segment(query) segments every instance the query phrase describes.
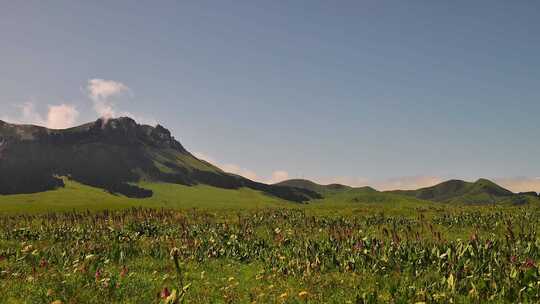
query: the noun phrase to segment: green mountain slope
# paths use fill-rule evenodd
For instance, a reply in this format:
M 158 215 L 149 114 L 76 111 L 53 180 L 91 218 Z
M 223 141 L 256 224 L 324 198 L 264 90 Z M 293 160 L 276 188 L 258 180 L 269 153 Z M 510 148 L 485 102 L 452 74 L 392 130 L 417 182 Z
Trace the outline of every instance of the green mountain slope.
M 283 181 L 276 184 L 277 185 L 293 187 L 297 188 L 306 189 L 318 193 L 322 195 L 326 195 L 351 189 L 353 188 L 345 185 L 338 184 L 322 185 L 308 180 L 302 179 L 291 179 L 289 180 Z
M 486 179 L 480 179 L 473 183 L 460 180 L 450 180 L 431 187 L 422 188 L 417 190 L 402 190 L 386 191 L 380 192 L 370 187 L 360 187 L 356 188 L 348 186 L 335 184 L 331 185 L 321 185 L 308 180 L 300 179 L 292 179 L 279 183 L 279 185 L 285 185 L 293 187 L 307 189 L 318 193 L 324 198 L 316 202 L 341 203 L 379 203 L 394 204 L 417 205 L 425 204 L 431 202 L 462 204 L 485 204 L 490 203 L 513 204 L 540 203 L 540 199 L 536 192 L 532 192 L 522 193 L 516 194 Z
M 151 197 L 154 191 L 135 185 L 141 182 L 162 182 L 178 184 L 187 186 L 206 185 L 227 189 L 248 188 L 291 201 L 301 202 L 320 197 L 317 193 L 307 190 L 284 186 L 268 185 L 225 172 L 207 162 L 197 159 L 172 137 L 170 132 L 162 126 L 153 127 L 145 125 L 140 125 L 130 118 L 125 117 L 106 121 L 102 119 L 74 128 L 63 130 L 53 130 L 35 126 L 10 124 L 0 121 L 0 194 L 11 194 L 32 193 L 55 189 L 65 186 L 60 176 L 67 176 L 80 183 L 130 197 Z
M 417 190 L 406 190 L 388 191 L 390 193 L 415 197 L 420 199 L 446 203 L 482 204 L 495 203 L 512 203 L 516 204 L 528 202 L 530 201 L 527 195 L 522 195 L 516 194 L 486 179 L 480 179 L 475 182 L 468 182 L 460 180 L 450 180 L 431 187 L 422 188 Z
M 319 206 L 325 205 L 330 208 L 335 207 L 371 206 L 402 207 L 416 207 L 430 205 L 430 201 L 414 198 L 409 196 L 383 192 L 380 192 L 370 187 L 352 187 L 338 184 L 322 185 L 303 179 L 290 179 L 277 184 L 281 185 L 285 185 L 293 187 L 307 189 L 321 194 L 322 198 L 312 202 Z
M 115 195 L 107 192 L 102 189 L 81 184 L 72 180 L 64 179 L 65 186 L 57 189 L 38 193 L 10 195 L 0 195 L 0 213 L 43 213 L 52 211 L 92 210 L 119 209 L 134 207 L 165 208 L 178 208 L 187 209 L 191 208 L 216 209 L 243 209 L 250 208 L 283 207 L 293 205 L 288 202 L 249 188 L 231 189 L 226 189 L 203 185 L 189 186 L 166 183 L 155 183 L 143 182 L 141 186 L 152 191 L 154 196 L 147 198 L 130 198 L 123 195 Z

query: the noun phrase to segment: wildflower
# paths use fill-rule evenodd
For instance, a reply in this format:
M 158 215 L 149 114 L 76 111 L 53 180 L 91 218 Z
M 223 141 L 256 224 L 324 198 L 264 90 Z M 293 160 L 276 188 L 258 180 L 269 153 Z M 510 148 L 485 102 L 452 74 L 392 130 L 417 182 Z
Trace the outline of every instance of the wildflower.
M 288 293 L 284 292 L 286 293 L 282 293 L 279 297 L 281 299 L 286 299 L 288 297 Z
M 33 247 L 32 245 L 29 245 L 25 246 L 22 250 L 23 253 L 26 253 L 32 251 Z
M 96 281 L 100 280 L 102 274 L 100 269 L 97 269 L 95 273 L 95 277 Z
M 176 303 L 177 299 L 177 291 L 175 290 L 173 290 L 171 294 L 170 292 L 170 295 L 165 298 L 165 303 L 172 304 L 172 303 Z
M 48 261 L 46 259 L 42 258 L 40 261 L 39 266 L 42 268 L 44 268 L 48 266 Z
M 128 273 L 128 268 L 124 265 L 122 268 L 121 272 L 120 273 L 120 277 L 122 277 L 122 278 L 126 276 Z
M 171 258 L 176 259 L 177 259 L 180 253 L 180 249 L 176 247 L 175 247 L 171 249 L 170 254 Z
M 306 291 L 301 291 L 300 293 L 299 291 L 298 297 L 302 299 L 304 299 L 308 297 L 309 293 Z
M 527 258 L 523 265 L 526 268 L 531 268 L 535 267 L 535 263 L 532 259 L 528 258 Z
M 166 287 L 161 291 L 160 296 L 163 299 L 167 299 L 171 294 L 167 287 Z

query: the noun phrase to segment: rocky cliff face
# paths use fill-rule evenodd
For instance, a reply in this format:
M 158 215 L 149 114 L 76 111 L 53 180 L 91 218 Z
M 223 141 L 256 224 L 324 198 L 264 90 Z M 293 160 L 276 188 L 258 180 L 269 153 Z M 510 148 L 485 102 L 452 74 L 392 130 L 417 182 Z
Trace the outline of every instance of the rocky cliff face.
M 0 142 L 6 147 L 9 143 L 34 142 L 45 144 L 66 145 L 96 142 L 102 142 L 117 145 L 139 145 L 143 144 L 158 148 L 171 148 L 183 153 L 187 153 L 180 143 L 172 137 L 170 131 L 159 125 L 155 127 L 137 124 L 133 119 L 126 117 L 106 120 L 100 119 L 95 122 L 87 124 L 78 127 L 62 130 L 53 130 L 41 127 L 29 125 L 15 125 L 0 121 Z
M 273 186 L 255 182 L 242 177 L 226 173 L 216 167 L 193 156 L 171 135 L 170 131 L 159 125 L 155 127 L 137 124 L 132 118 L 123 117 L 118 119 L 100 120 L 73 128 L 62 130 L 53 130 L 41 127 L 28 125 L 15 125 L 0 121 L 0 194 L 32 193 L 63 187 L 63 182 L 57 176 L 67 176 L 81 183 L 102 188 L 114 193 L 119 193 L 132 197 L 151 197 L 152 192 L 134 185 L 138 181 L 144 180 L 177 183 L 187 185 L 205 184 L 218 187 L 234 189 L 244 187 L 260 190 L 284 199 L 300 202 L 318 197 L 316 193 L 291 187 Z

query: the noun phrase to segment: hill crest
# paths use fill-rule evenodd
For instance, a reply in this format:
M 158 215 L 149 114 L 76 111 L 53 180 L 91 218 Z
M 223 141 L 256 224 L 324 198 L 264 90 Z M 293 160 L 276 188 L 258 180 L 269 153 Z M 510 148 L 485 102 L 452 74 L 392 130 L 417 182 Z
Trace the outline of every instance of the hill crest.
M 508 190 L 485 178 L 481 178 L 473 182 L 469 182 L 455 179 L 446 181 L 433 186 L 421 188 L 416 190 L 401 190 L 387 191 L 391 193 L 412 196 L 420 199 L 446 203 L 468 203 L 472 204 L 487 203 L 495 203 L 515 199 L 518 195 Z

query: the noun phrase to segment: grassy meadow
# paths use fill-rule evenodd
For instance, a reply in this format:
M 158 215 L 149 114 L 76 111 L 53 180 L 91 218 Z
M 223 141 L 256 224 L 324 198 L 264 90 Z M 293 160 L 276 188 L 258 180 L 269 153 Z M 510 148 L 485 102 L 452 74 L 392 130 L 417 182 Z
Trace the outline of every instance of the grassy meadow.
M 144 183 L 140 185 L 155 192 L 154 196 L 143 199 L 130 198 L 120 195 L 113 195 L 101 189 L 88 186 L 69 180 L 65 179 L 66 187 L 55 190 L 34 194 L 27 194 L 0 196 L 0 213 L 42 213 L 52 211 L 83 211 L 114 210 L 135 207 L 164 208 L 185 208 L 239 209 L 269 207 L 281 207 L 291 204 L 251 189 L 244 188 L 237 190 L 222 189 L 204 185 L 192 186 L 185 186 L 176 184 L 156 183 Z
M 336 303 L 507 303 L 540 301 L 540 240 L 537 236 L 540 210 L 536 204 L 520 206 L 464 206 L 433 203 L 388 193 L 374 194 L 368 191 L 343 191 L 305 205 L 289 203 L 249 189 L 227 190 L 204 186 L 188 187 L 166 184 L 144 184 L 156 194 L 150 199 L 133 199 L 112 195 L 101 190 L 68 181 L 66 188 L 39 194 L 0 196 L 0 303 Z

